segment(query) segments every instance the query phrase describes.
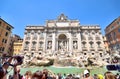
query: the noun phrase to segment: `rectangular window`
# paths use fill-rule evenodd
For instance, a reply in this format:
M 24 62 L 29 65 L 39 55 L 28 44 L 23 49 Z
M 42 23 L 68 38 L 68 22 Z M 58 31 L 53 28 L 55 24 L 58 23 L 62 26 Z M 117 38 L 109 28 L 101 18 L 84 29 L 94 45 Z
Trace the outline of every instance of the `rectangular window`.
M 0 20 L 0 27 L 2 23 Z
M 0 52 L 2 49 L 2 47 L 0 47 Z
M 110 28 L 113 29 L 115 27 L 113 26 Z
M 4 47 L 3 46 L 2 51 L 4 51 Z
M 43 32 L 41 32 L 40 35 L 40 37 L 43 37 Z
M 120 24 L 119 20 L 117 23 L 118 24 Z
M 34 33 L 34 35 L 33 40 L 37 40 L 37 33 Z
M 113 38 L 116 39 L 116 33 L 114 31 L 113 36 Z
M 109 40 L 111 38 L 111 34 L 109 34 L 108 37 Z
M 7 33 L 6 31 L 5 36 L 8 36 L 8 32 Z
M 120 28 L 118 28 L 118 32 L 120 32 Z
M 11 31 L 11 28 L 8 26 L 6 26 L 6 30 Z
M 25 43 L 25 48 L 28 48 L 29 47 L 29 43 Z
M 5 40 L 5 43 L 7 43 L 7 40 Z
M 4 39 L 2 39 L 2 43 L 4 43 Z
M 27 35 L 27 37 L 30 37 L 30 32 L 28 32 Z

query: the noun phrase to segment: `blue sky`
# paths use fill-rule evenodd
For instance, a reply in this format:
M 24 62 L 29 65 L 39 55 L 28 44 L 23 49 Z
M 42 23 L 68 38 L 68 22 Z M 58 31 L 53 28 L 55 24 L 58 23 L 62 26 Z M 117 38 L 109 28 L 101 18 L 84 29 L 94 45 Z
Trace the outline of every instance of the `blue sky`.
M 25 28 L 28 25 L 45 25 L 45 22 L 46 20 L 55 19 L 62 13 L 64 13 L 70 19 L 77 19 L 79 20 L 81 25 L 97 24 L 101 26 L 103 36 L 104 34 L 104 30 L 106 26 L 112 22 L 112 21 L 120 16 L 120 0 L 0 0 L 0 14 L 1 18 L 8 22 L 10 24 L 14 27 L 13 34 L 15 34 L 20 35 L 23 39 Z

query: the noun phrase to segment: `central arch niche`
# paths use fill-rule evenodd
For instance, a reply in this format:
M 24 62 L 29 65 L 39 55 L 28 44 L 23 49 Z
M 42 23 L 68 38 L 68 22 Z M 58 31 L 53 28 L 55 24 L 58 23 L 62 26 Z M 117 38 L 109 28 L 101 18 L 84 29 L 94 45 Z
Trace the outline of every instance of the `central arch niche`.
M 67 39 L 66 35 L 64 34 L 60 34 L 58 38 L 61 40 L 63 40 Z
M 67 36 L 64 34 L 60 34 L 58 37 L 58 50 L 66 51 L 67 49 L 68 44 L 67 43 Z

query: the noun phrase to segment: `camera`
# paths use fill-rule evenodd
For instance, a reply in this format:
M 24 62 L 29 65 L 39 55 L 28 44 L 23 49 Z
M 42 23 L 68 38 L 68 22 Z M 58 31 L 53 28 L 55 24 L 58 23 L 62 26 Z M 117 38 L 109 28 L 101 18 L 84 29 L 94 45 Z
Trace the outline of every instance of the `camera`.
M 115 71 L 119 71 L 120 73 L 120 64 L 115 64 L 117 65 L 108 65 L 106 66 L 107 70 Z
M 4 64 L 6 64 L 10 66 L 14 66 L 14 63 L 17 63 L 17 65 L 21 65 L 23 62 L 23 60 L 24 56 L 19 56 L 21 55 L 16 56 L 18 55 L 12 56 L 3 55 L 2 59 L 4 60 L 5 59 L 9 59 L 11 56 L 14 60 L 13 59 L 13 64 L 7 63 L 9 62 L 4 61 Z
M 17 64 L 18 62 L 20 66 L 23 62 L 23 60 L 24 56 L 16 56 L 15 58 L 17 62 Z

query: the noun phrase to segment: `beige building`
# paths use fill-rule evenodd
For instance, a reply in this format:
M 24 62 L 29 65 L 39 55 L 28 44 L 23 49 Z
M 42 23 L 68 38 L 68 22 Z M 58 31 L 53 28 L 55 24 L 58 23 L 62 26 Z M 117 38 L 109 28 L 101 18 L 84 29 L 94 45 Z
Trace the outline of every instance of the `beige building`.
M 14 50 L 13 54 L 16 55 L 20 53 L 21 52 L 23 40 L 22 39 L 18 39 L 20 40 L 15 41 L 13 47 L 14 45 Z
M 11 52 L 11 48 L 12 49 L 10 45 L 11 45 L 11 41 L 10 43 L 11 40 L 10 39 L 12 31 L 12 30 L 14 27 L 13 26 L 9 24 L 1 18 L 0 19 L 0 57 L 4 51 L 5 52 L 9 54 L 10 56 Z
M 61 14 L 57 19 L 53 20 L 48 20 L 46 21 L 46 25 L 42 26 L 33 26 L 35 25 L 26 26 L 24 36 L 22 52 L 26 54 L 26 53 L 32 56 L 34 56 L 36 53 L 42 55 L 48 55 L 53 56 L 53 55 L 58 57 L 71 56 L 71 55 L 76 57 L 83 56 L 88 57 L 92 57 L 90 56 L 97 58 L 97 59 L 103 57 L 105 51 L 104 48 L 103 37 L 102 39 L 101 29 L 99 25 L 81 25 L 79 21 L 80 20 L 74 20 L 68 19 L 68 17 L 63 14 Z
M 12 56 L 14 54 L 18 54 L 21 49 L 22 45 L 22 41 L 23 42 L 20 36 L 15 34 L 14 34 L 12 35 L 11 36 L 11 40 L 12 46 L 11 44 L 12 50 Z M 18 46 L 17 44 L 18 42 Z M 20 45 L 20 43 L 21 43 L 21 44 Z

